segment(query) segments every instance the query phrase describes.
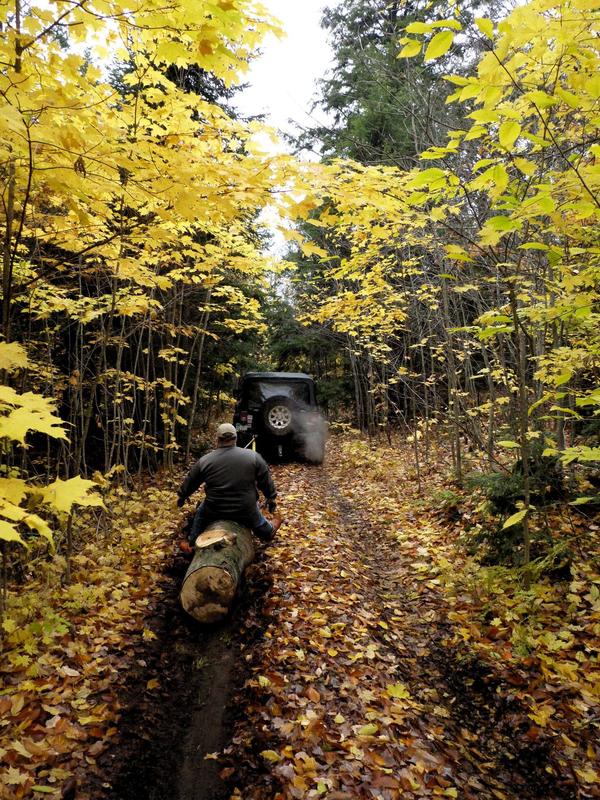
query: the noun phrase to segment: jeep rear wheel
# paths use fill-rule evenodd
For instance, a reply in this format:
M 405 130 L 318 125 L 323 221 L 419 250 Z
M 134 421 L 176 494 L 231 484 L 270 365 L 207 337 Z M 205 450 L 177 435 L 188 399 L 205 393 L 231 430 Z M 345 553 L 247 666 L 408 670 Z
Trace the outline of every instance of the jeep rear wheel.
M 292 403 L 288 398 L 282 397 L 276 397 L 270 399 L 265 403 L 262 414 L 264 424 L 266 431 L 275 436 L 285 436 L 292 432 L 294 417 Z

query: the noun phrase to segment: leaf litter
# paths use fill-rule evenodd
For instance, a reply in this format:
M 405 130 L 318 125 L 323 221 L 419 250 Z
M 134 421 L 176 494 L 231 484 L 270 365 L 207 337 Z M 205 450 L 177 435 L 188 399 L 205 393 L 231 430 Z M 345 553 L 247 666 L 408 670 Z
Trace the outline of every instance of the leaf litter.
M 435 490 L 444 486 L 442 455 L 425 476 L 426 492 L 420 495 L 409 451 L 403 447 L 373 446 L 353 436 L 334 438 L 325 468 L 286 464 L 275 470 L 287 522 L 278 538 L 249 570 L 244 600 L 230 627 L 238 660 L 231 703 L 236 721 L 227 745 L 196 760 L 197 775 L 212 765 L 224 788 L 206 795 L 253 800 L 452 797 L 508 799 L 598 797 L 598 581 L 588 558 L 572 564 L 570 580 L 559 584 L 541 580 L 526 593 L 480 568 L 462 548 L 465 518 L 450 523 L 435 504 Z M 13 598 L 4 624 L 7 642 L 1 664 L 6 677 L 1 696 L 2 800 L 36 797 L 110 797 L 115 768 L 106 757 L 120 750 L 131 761 L 126 739 L 136 732 L 123 723 L 122 700 L 133 665 L 146 702 L 135 701 L 139 714 L 130 718 L 142 745 L 152 740 L 159 715 L 169 730 L 161 683 L 167 680 L 174 697 L 181 694 L 176 671 L 168 677 L 142 656 L 147 649 L 166 646 L 153 630 L 165 562 L 172 558 L 174 521 L 164 515 L 173 502 L 168 487 L 148 489 L 144 497 L 115 500 L 112 511 L 122 522 L 117 535 L 91 541 L 75 556 L 73 585 L 53 590 L 40 581 L 35 605 L 26 597 Z M 201 659 L 202 637 L 194 643 L 188 656 Z M 463 518 L 476 514 L 468 502 Z M 175 747 L 168 769 L 179 756 Z M 139 791 L 153 788 L 142 781 Z
M 138 496 L 116 492 L 110 503 L 113 523 L 100 530 L 91 517 L 84 515 L 78 523 L 88 540 L 72 558 L 72 581 L 67 585 L 61 581 L 65 561 L 59 557 L 48 563 L 37 561 L 34 574 L 24 576 L 28 591 L 11 593 L 3 623 L 4 637 L 0 663 L 3 680 L 0 690 L 0 759 L 6 767 L 0 774 L 0 799 L 7 800 L 44 796 L 56 798 L 74 796 L 78 785 L 89 783 L 93 775 L 101 772 L 97 761 L 117 739 L 121 709 L 120 698 L 138 661 L 145 640 L 153 636 L 146 623 L 159 599 L 161 568 L 172 545 L 172 523 L 163 512 L 172 502 L 172 493 L 166 488 L 150 487 Z M 147 691 L 158 689 L 158 676 L 148 676 Z M 80 792 L 76 796 L 82 799 L 88 795 Z
M 238 699 L 247 711 L 222 762 L 237 772 L 232 798 L 282 800 L 289 798 L 375 798 L 379 800 L 428 797 L 489 798 L 506 799 L 599 797 L 598 784 L 598 637 L 597 610 L 583 617 L 579 643 L 589 655 L 577 662 L 582 674 L 549 665 L 541 632 L 536 653 L 518 654 L 509 641 L 525 618 L 540 631 L 552 631 L 565 608 L 558 589 L 542 582 L 535 587 L 537 618 L 519 608 L 524 593 L 505 588 L 500 596 L 482 586 L 470 595 L 464 585 L 465 573 L 472 582 L 476 567 L 459 546 L 462 529 L 441 518 L 432 498 L 444 479 L 438 463 L 429 471 L 425 497 L 419 495 L 409 448 L 370 445 L 358 438 L 336 438 L 324 470 L 293 464 L 277 471 L 287 524 L 269 551 L 273 586 L 256 623 L 265 625 L 263 641 L 246 655 L 252 674 Z M 553 641 L 572 641 L 550 632 L 549 647 L 561 651 Z M 489 618 L 490 602 L 504 622 Z M 577 596 L 584 599 L 587 583 Z

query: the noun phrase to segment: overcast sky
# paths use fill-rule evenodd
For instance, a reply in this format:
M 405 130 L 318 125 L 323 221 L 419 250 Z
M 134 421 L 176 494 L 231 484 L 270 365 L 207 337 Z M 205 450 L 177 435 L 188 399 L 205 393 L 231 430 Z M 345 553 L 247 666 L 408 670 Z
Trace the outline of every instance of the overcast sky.
M 336 4 L 336 0 L 262 0 L 262 4 L 281 22 L 286 34 L 282 39 L 269 35 L 264 41 L 261 55 L 254 62 L 246 79 L 248 87 L 234 97 L 234 103 L 245 116 L 265 115 L 265 123 L 284 133 L 298 133 L 298 124 L 302 127 L 313 126 L 326 120 L 321 112 L 310 110 L 316 94 L 316 81 L 326 73 L 332 57 L 325 33 L 320 27 L 321 11 L 324 6 Z M 282 258 L 289 249 L 285 239 L 277 229 L 278 219 L 274 208 L 266 208 L 261 215 L 262 224 L 270 231 L 272 238 L 267 250 L 276 258 Z M 260 137 L 261 144 L 269 150 L 278 151 L 289 149 L 286 145 L 276 146 L 267 138 Z M 302 157 L 311 158 L 310 154 L 304 153 Z
M 266 114 L 265 122 L 280 130 L 293 133 L 295 126 L 288 121 L 292 120 L 303 126 L 314 125 L 323 119 L 319 111 L 310 112 L 311 104 L 316 94 L 315 83 L 327 70 L 331 60 L 331 52 L 327 42 L 325 32 L 320 28 L 321 9 L 327 5 L 335 5 L 335 0 L 262 0 L 262 4 L 283 24 L 286 35 L 282 40 L 270 35 L 265 39 L 262 49 L 262 54 L 252 65 L 247 81 L 251 85 L 236 97 L 236 105 L 245 115 Z

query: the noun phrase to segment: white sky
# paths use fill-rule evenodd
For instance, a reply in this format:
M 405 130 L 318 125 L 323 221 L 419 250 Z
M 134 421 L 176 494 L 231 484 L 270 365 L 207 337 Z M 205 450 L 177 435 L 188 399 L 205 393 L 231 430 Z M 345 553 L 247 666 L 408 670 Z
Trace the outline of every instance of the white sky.
M 262 4 L 280 21 L 285 32 L 284 37 L 280 38 L 270 35 L 263 42 L 261 55 L 255 59 L 244 81 L 249 86 L 235 96 L 234 103 L 244 116 L 265 115 L 264 123 L 281 132 L 299 133 L 297 126 L 312 127 L 326 120 L 322 111 L 310 111 L 316 95 L 316 81 L 327 73 L 332 56 L 325 34 L 320 25 L 322 7 L 336 5 L 336 0 L 262 0 Z M 262 224 L 271 231 L 272 239 L 268 251 L 277 260 L 287 252 L 288 245 L 276 225 L 281 223 L 274 208 L 266 208 L 261 215 Z M 268 150 L 275 151 L 290 149 L 286 144 L 275 145 L 268 137 L 259 137 L 260 144 Z M 318 159 L 318 154 L 303 153 L 301 157 Z
M 273 36 L 266 37 L 262 47 L 262 55 L 255 60 L 246 79 L 250 86 L 236 96 L 235 103 L 244 115 L 266 114 L 265 122 L 281 131 L 294 133 L 294 125 L 289 123 L 290 119 L 302 126 L 313 126 L 324 119 L 321 111 L 311 112 L 311 105 L 316 95 L 316 81 L 326 73 L 332 57 L 325 33 L 320 27 L 321 11 L 324 6 L 335 5 L 335 0 L 262 0 L 262 4 L 281 22 L 286 34 L 281 40 Z

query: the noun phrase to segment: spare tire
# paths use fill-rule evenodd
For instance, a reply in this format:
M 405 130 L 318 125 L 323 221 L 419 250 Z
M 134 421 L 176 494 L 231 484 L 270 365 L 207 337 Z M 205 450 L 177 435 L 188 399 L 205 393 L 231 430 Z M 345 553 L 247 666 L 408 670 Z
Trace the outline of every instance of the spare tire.
M 265 403 L 261 413 L 265 430 L 273 436 L 282 437 L 291 433 L 294 426 L 294 418 L 295 404 L 291 399 L 283 396 L 269 398 Z

